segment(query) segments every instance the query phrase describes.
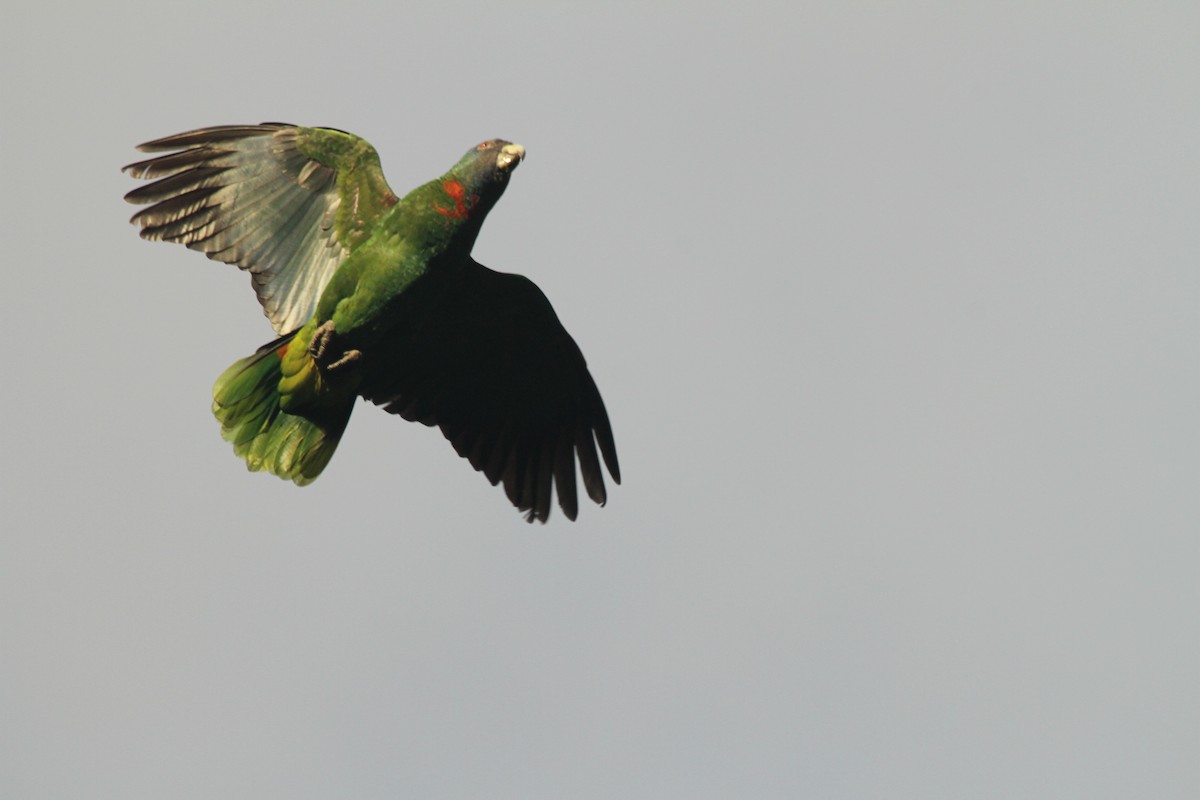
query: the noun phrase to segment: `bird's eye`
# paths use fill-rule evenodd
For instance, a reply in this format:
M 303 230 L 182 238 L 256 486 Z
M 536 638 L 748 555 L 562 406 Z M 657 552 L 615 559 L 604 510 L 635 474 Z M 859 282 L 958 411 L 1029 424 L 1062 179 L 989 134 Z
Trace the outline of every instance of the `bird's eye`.
M 476 151 L 482 151 L 488 148 L 491 143 L 490 141 L 485 141 L 476 146 Z

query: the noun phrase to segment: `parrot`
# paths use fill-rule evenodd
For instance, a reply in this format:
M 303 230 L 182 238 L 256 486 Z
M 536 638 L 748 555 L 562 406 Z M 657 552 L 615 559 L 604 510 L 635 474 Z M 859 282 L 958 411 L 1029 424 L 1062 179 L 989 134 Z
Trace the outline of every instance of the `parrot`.
M 601 460 L 615 484 L 621 483 L 615 441 L 605 406 L 580 349 L 539 287 L 526 277 L 491 270 L 472 259 L 472 249 L 484 221 L 526 154 L 523 146 L 497 138 L 479 143 L 442 175 L 398 198 L 386 182 L 377 151 L 364 139 L 339 129 L 270 122 L 201 128 L 145 142 L 136 149 L 155 155 L 122 168 L 130 177 L 151 181 L 125 194 L 127 202 L 146 206 L 130 218 L 143 239 L 178 243 L 246 271 L 277 338 L 234 363 L 215 380 L 212 409 L 223 435 L 251 471 L 263 470 L 302 486 L 313 482 L 330 462 L 359 396 L 407 420 L 438 427 L 451 445 L 531 522 L 549 519 L 553 494 L 567 519 L 577 517 L 576 459 L 587 496 L 602 507 L 608 500 Z

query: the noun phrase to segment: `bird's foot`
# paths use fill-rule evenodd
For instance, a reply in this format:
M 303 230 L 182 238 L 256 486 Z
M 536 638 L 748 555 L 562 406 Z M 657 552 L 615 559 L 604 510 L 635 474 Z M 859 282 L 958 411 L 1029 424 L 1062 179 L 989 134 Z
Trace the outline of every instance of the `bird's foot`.
M 332 320 L 327 320 L 317 328 L 309 345 L 309 352 L 314 361 L 321 370 L 328 372 L 334 372 L 360 360 L 362 356 L 361 351 L 354 349 L 342 351 L 339 357 L 335 341 L 337 333 Z
M 313 335 L 308 348 L 311 357 L 320 364 L 327 360 L 325 354 L 330 348 L 331 341 L 336 334 L 336 331 L 332 320 L 327 320 L 319 326 Z
M 362 352 L 354 348 L 343 353 L 341 357 L 324 367 L 327 372 L 333 372 L 359 361 L 362 357 Z

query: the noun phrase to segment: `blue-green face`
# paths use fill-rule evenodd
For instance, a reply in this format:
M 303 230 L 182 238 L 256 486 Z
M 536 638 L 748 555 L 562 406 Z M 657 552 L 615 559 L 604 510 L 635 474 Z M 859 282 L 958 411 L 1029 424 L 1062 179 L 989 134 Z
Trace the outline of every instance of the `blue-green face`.
M 493 199 L 499 196 L 513 171 L 524 157 L 525 151 L 522 146 L 500 139 L 494 139 L 481 143 L 467 152 L 452 170 L 467 186 L 473 193 L 486 197 L 494 194 Z

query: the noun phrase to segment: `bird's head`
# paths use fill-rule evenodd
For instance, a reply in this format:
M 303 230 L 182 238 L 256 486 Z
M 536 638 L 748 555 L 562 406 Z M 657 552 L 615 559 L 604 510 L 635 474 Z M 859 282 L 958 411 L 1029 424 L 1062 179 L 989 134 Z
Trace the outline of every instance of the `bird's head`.
M 470 193 L 479 196 L 486 204 L 494 203 L 503 191 L 512 173 L 525 156 L 525 149 L 520 145 L 500 139 L 492 139 L 479 144 L 467 152 L 451 171 Z

